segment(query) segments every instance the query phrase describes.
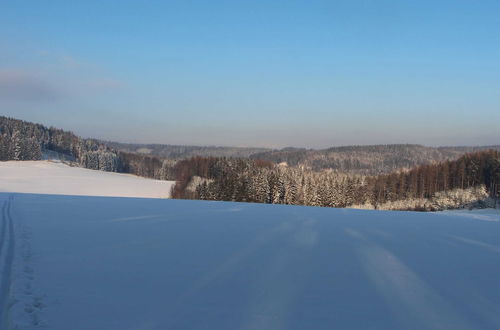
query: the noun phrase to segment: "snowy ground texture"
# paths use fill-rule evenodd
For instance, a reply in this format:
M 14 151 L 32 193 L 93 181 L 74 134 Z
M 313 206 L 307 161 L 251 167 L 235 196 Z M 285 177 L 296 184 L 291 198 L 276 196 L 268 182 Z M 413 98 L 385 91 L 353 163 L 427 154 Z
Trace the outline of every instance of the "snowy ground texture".
M 69 166 L 59 162 L 47 161 L 9 161 L 0 163 L 0 192 L 10 192 L 69 195 L 104 196 L 135 197 L 160 198 L 166 198 L 170 195 L 170 191 L 173 181 L 162 181 L 143 178 L 132 175 L 105 172 Z
M 497 211 L 424 213 L 319 208 L 217 202 L 0 193 L 2 212 L 0 227 L 0 329 L 28 329 L 41 328 L 57 330 L 121 329 L 389 329 L 500 329 L 500 215 Z

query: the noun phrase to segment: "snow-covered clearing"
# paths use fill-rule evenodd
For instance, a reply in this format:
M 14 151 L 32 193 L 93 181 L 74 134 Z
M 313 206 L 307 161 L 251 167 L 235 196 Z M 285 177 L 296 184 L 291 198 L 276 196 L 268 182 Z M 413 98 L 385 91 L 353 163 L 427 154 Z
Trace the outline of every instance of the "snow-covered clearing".
M 0 329 L 32 329 L 38 327 L 55 330 L 124 329 L 385 329 L 500 329 L 500 222 L 477 219 L 474 212 L 418 213 L 175 200 L 42 195 L 1 193 L 0 312 Z M 483 216 L 500 220 L 499 212 L 491 211 Z
M 162 181 L 143 178 L 132 175 L 105 172 L 69 166 L 62 163 L 49 161 L 9 161 L 0 163 L 0 192 L 9 192 L 70 195 L 103 196 L 159 198 L 166 198 L 170 195 L 170 191 L 173 181 Z

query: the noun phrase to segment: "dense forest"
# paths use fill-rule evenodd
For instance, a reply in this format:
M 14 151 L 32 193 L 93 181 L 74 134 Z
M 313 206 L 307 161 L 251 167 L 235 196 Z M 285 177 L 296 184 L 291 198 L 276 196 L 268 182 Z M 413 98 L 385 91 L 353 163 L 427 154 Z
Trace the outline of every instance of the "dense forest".
M 154 156 L 137 153 L 131 153 L 119 151 L 118 155 L 121 165 L 119 169 L 119 172 L 135 174 L 139 176 L 161 180 L 176 180 L 173 170 L 176 160 L 164 159 Z
M 404 144 L 335 147 L 321 150 L 298 148 L 286 148 L 275 150 L 260 148 L 225 147 L 205 146 L 183 146 L 156 144 L 129 144 L 103 141 L 102 143 L 116 150 L 126 153 L 142 154 L 154 157 L 176 160 L 186 159 L 197 156 L 210 157 L 248 158 L 266 160 L 278 164 L 286 164 L 291 167 L 301 167 L 316 171 L 328 169 L 351 174 L 372 175 L 384 174 L 403 169 L 409 169 L 422 165 L 432 164 L 448 160 L 455 160 L 466 153 L 492 149 L 500 151 L 500 146 L 456 147 L 429 147 L 420 145 Z
M 486 151 L 466 154 L 455 161 L 447 161 L 432 165 L 425 165 L 417 167 L 409 171 L 376 176 L 367 178 L 367 186 L 370 192 L 369 198 L 369 202 L 374 205 L 382 204 L 389 201 L 393 201 L 405 199 L 427 199 L 431 198 L 438 192 L 447 191 L 457 189 L 466 189 L 483 185 L 492 197 L 496 197 L 500 191 L 500 151 L 488 150 Z
M 196 157 L 178 162 L 173 169 L 178 181 L 172 192 L 173 198 L 184 198 L 303 205 L 334 207 L 344 207 L 351 206 L 380 208 L 390 202 L 406 200 L 407 202 L 393 208 L 404 209 L 429 210 L 461 206 L 467 203 L 484 199 L 489 196 L 497 198 L 500 188 L 500 151 L 489 150 L 465 155 L 454 161 L 446 161 L 431 165 L 422 165 L 410 170 L 374 176 L 364 176 L 333 171 L 314 171 L 297 167 L 280 166 L 267 161 L 247 159 L 208 158 Z M 454 195 L 457 200 L 447 202 Z
M 83 139 L 78 137 L 73 133 L 52 127 L 48 128 L 42 125 L 5 117 L 0 117 L 0 160 L 37 160 L 42 159 L 43 153 L 47 150 L 68 156 L 85 168 L 107 171 L 118 171 L 120 166 L 119 158 L 116 152 L 104 145 L 92 139 Z
M 168 160 L 164 160 L 154 156 L 117 151 L 94 139 L 83 139 L 70 132 L 51 127 L 49 128 L 42 125 L 0 116 L 0 161 L 11 160 L 42 160 L 46 154 L 54 155 L 69 162 L 86 168 L 105 171 L 131 173 L 141 176 L 165 180 L 173 180 L 171 173 L 173 162 Z
M 404 144 L 395 144 L 391 145 L 351 146 L 337 147 L 321 150 L 289 148 L 273 151 L 269 151 L 253 154 L 250 158 L 267 160 L 277 163 L 285 163 L 289 166 L 298 166 L 317 171 L 328 169 L 349 173 L 367 175 L 376 175 L 391 172 L 402 169 L 410 169 L 422 165 L 432 164 L 448 160 L 455 160 L 465 153 L 492 149 L 500 151 L 500 146 L 460 147 L 429 147 L 420 145 Z
M 137 153 L 176 160 L 184 159 L 196 156 L 211 157 L 222 157 L 247 158 L 254 154 L 271 150 L 270 149 L 264 148 L 238 147 L 205 146 L 172 145 L 160 144 L 131 144 L 106 141 L 102 141 L 102 143 L 116 150 L 128 153 Z

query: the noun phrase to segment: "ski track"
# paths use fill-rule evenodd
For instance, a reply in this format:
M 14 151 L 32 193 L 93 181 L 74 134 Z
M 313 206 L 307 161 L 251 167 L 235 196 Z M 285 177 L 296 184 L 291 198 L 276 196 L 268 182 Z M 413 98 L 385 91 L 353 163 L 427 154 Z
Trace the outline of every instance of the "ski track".
M 45 306 L 44 301 L 44 296 L 36 296 L 33 288 L 34 270 L 32 266 L 32 254 L 30 240 L 31 233 L 29 229 L 17 220 L 15 225 L 11 210 L 14 196 L 10 194 L 3 204 L 1 214 L 0 249 L 0 330 L 20 330 L 37 328 L 45 326 L 45 322 L 40 319 L 40 312 Z
M 0 247 L 0 270 L 1 268 L 0 274 L 1 278 L 0 285 L 0 329 L 9 329 L 10 322 L 9 311 L 12 306 L 12 302 L 10 298 L 11 294 L 14 253 L 15 241 L 13 223 L 11 215 L 11 207 L 13 196 L 9 196 L 7 200 L 4 203 L 2 209 L 2 231 Z
M 1 221 L 0 242 L 0 259 L 2 256 L 2 252 L 5 240 L 4 235 L 5 235 L 6 225 L 6 221 L 4 221 L 4 217 L 7 204 L 7 201 L 4 201 L 3 206 L 2 204 Z M 1 313 L 1 309 L 0 311 Z

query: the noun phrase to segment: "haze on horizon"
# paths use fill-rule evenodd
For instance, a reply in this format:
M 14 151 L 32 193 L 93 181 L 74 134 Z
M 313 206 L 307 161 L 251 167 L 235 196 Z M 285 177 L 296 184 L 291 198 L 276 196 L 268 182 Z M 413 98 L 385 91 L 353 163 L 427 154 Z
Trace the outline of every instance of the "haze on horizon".
M 461 0 L 423 1 L 414 2 L 393 0 L 369 1 L 167 1 L 19 1 L 7 0 L 0 3 L 0 114 L 71 130 L 79 135 L 123 142 L 177 144 L 279 147 L 290 146 L 319 148 L 342 145 L 362 144 L 415 143 L 427 145 L 492 145 L 500 142 L 500 2 L 491 0 L 477 2 Z

